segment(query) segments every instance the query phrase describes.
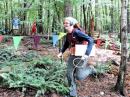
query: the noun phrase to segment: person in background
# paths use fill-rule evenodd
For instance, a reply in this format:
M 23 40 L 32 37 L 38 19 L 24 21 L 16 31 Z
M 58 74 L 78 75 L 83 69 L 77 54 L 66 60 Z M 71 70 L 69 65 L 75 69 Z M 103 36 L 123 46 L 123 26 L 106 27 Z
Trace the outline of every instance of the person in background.
M 31 28 L 32 32 L 31 30 L 31 35 L 35 35 L 37 31 L 36 22 L 35 20 L 32 25 L 32 30 Z
M 60 52 L 57 56 L 59 57 L 57 58 L 61 58 L 63 54 L 67 49 L 68 47 L 70 51 L 70 55 L 67 62 L 67 76 L 68 84 L 70 88 L 69 96 L 76 97 L 77 97 L 76 82 L 76 80 L 74 79 L 81 80 L 82 80 L 86 78 L 87 76 L 96 72 L 94 68 L 91 68 L 91 67 L 87 65 L 87 60 L 91 52 L 92 48 L 94 44 L 94 42 L 93 38 L 84 33 L 84 32 L 80 27 L 78 22 L 75 18 L 71 17 L 66 17 L 64 20 L 64 24 L 63 22 L 64 27 L 67 32 L 66 39 L 62 48 Z M 84 55 L 82 56 L 75 56 L 75 45 L 78 44 L 86 44 L 84 43 L 88 44 L 86 46 L 86 51 Z M 84 68 L 76 68 L 75 70 L 74 60 L 77 58 L 79 58 L 84 61 L 80 63 L 85 64 L 83 67 Z M 79 63 L 79 60 L 78 61 Z
M 18 16 L 15 16 L 12 21 L 12 23 L 14 34 L 18 34 L 17 31 L 19 29 L 20 21 L 18 18 Z
M 15 16 L 12 21 L 13 29 L 19 29 L 20 21 L 17 16 Z

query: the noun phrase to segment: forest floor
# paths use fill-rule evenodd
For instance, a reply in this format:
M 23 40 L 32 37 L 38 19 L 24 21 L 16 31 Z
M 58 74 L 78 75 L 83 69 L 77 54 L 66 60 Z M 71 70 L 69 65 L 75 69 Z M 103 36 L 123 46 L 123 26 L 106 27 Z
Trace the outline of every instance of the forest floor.
M 80 82 L 79 81 L 77 87 L 79 97 L 130 97 L 130 96 L 126 95 L 128 96 L 122 96 L 118 93 L 113 91 L 113 89 L 116 83 L 117 79 L 118 72 L 112 72 L 110 73 L 106 73 L 97 77 L 94 77 L 90 76 L 84 80 Z M 21 90 L 17 89 L 9 89 L 4 87 L 0 87 L 0 97 L 23 97 L 22 94 Z M 58 48 L 55 48 L 51 46 L 42 45 L 44 46 L 39 47 L 42 48 L 41 50 L 37 51 L 39 53 L 45 55 L 54 55 L 54 58 L 58 53 Z M 25 97 L 36 97 L 34 96 L 36 92 L 36 91 L 32 89 L 28 89 L 28 91 Z M 128 65 L 127 68 L 127 75 L 129 76 L 125 76 L 129 79 L 129 82 L 127 82 L 127 85 L 130 84 L 130 77 L 128 73 L 129 73 L 130 69 L 130 65 Z M 61 97 L 63 96 L 59 96 L 56 94 L 50 94 L 46 96 L 40 96 L 43 97 Z M 113 71 L 119 70 L 119 66 L 114 65 L 114 67 Z M 130 95 L 130 90 L 128 91 L 127 91 Z M 118 57 L 120 56 L 119 54 Z M 27 49 L 26 47 L 25 49 Z M 100 50 L 99 48 L 98 50 Z

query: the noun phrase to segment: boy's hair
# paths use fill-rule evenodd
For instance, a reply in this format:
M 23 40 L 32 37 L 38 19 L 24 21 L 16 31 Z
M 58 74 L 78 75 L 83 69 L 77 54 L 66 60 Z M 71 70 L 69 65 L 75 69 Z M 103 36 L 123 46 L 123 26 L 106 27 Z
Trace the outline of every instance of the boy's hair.
M 79 23 L 78 23 L 74 25 L 74 28 L 76 28 L 80 30 L 81 28 Z
M 78 29 L 83 32 L 85 32 L 80 26 L 79 22 L 74 18 L 72 17 L 67 17 L 64 19 L 70 21 L 70 26 L 72 26 L 76 29 Z
M 85 33 L 85 32 L 81 27 L 79 23 L 78 23 L 74 25 L 74 29 L 77 29 Z
M 71 26 L 77 24 L 78 22 L 75 18 L 71 17 L 67 17 L 64 19 L 69 21 Z

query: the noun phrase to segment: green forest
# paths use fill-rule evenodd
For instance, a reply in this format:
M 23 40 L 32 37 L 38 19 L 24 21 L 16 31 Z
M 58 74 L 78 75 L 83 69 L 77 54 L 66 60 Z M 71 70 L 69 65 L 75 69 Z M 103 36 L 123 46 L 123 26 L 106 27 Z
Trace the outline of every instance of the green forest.
M 19 34 L 23 34 L 28 35 L 30 31 L 32 23 L 35 21 L 37 21 L 39 25 L 39 33 L 45 33 L 43 34 L 50 33 L 56 31 L 61 32 L 59 31 L 63 31 L 63 25 L 62 27 L 63 22 L 63 18 L 67 16 L 72 16 L 76 18 L 80 23 L 80 24 L 87 32 L 91 32 L 91 30 L 98 31 L 102 32 L 100 33 L 105 33 L 112 32 L 119 33 L 120 29 L 121 13 L 121 1 L 119 0 L 104 0 L 106 1 L 98 0 L 52 0 L 54 1 L 48 0 L 2 0 L 0 1 L 1 9 L 0 7 L 1 12 L 0 17 L 0 26 L 1 30 L 6 29 L 9 31 L 12 29 L 12 21 L 15 16 L 17 16 L 20 20 L 20 25 Z M 91 29 L 91 21 L 95 22 L 94 23 L 94 29 Z M 128 17 L 129 17 L 129 7 L 128 9 Z M 128 23 L 129 25 L 129 18 L 128 19 L 127 17 Z
M 67 17 L 72 17 L 76 19 L 85 33 L 85 35 L 90 36 L 94 40 L 95 50 L 95 54 L 94 58 L 90 59 L 90 64 L 94 67 L 96 71 L 96 75 L 91 75 L 83 81 L 76 80 L 77 84 L 77 91 L 78 97 L 130 97 L 130 51 L 129 53 L 130 47 L 130 0 L 0 0 L 0 65 L 0 97 L 72 97 L 68 95 L 70 88 L 68 85 L 66 77 L 67 70 L 67 60 L 70 54 L 69 50 L 67 50 L 60 59 L 57 56 L 61 49 L 65 41 L 65 37 L 67 33 L 65 29 L 64 19 Z M 57 39 L 55 40 L 53 35 L 57 35 Z M 37 37 L 38 39 L 36 43 Z

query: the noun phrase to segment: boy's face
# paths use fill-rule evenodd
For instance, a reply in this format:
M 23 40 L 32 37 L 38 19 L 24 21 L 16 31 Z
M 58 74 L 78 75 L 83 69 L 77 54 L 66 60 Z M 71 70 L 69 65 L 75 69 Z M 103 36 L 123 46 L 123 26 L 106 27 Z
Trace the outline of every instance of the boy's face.
M 64 23 L 63 24 L 65 29 L 68 30 L 69 30 L 71 26 L 70 25 L 70 21 L 68 20 L 64 20 Z

